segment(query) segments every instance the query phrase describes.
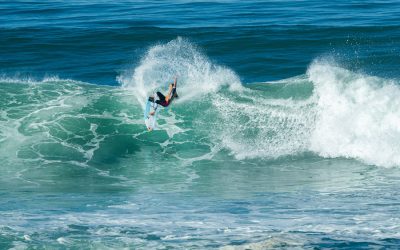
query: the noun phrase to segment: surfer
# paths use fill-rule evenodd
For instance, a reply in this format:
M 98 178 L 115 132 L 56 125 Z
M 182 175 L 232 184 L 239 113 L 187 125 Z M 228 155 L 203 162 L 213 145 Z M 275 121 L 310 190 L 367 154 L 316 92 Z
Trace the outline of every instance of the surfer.
M 176 90 L 177 82 L 177 77 L 175 77 L 174 82 L 169 85 L 169 90 L 167 95 L 165 96 L 160 92 L 156 92 L 158 98 L 159 99 L 155 100 L 154 96 L 149 97 L 149 101 L 160 105 L 164 107 L 168 107 L 172 101 L 173 99 L 178 97 Z M 154 115 L 155 111 L 154 111 L 150 113 L 150 115 Z

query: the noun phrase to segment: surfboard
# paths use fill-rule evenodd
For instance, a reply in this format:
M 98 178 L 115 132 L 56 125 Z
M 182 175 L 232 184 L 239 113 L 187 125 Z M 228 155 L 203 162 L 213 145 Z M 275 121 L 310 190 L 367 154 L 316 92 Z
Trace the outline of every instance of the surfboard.
M 157 124 L 156 122 L 159 108 L 158 110 L 158 104 L 152 102 L 148 100 L 147 100 L 145 109 L 144 114 L 144 118 L 145 124 L 149 132 L 155 129 Z M 152 116 L 151 113 L 154 112 L 154 113 Z

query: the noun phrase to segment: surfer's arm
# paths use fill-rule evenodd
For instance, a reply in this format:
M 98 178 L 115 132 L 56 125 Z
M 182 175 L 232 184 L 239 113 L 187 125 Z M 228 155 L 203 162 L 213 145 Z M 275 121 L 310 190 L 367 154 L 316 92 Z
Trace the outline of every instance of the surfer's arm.
M 169 98 L 170 99 L 173 87 L 173 84 L 170 84 L 169 87 L 168 93 L 165 99 L 166 99 L 166 102 L 169 102 Z
M 167 103 L 172 96 L 171 95 L 174 88 L 176 88 L 177 81 L 177 77 L 175 77 L 174 82 L 174 83 L 169 85 L 169 89 L 168 94 L 166 97 L 166 98 Z

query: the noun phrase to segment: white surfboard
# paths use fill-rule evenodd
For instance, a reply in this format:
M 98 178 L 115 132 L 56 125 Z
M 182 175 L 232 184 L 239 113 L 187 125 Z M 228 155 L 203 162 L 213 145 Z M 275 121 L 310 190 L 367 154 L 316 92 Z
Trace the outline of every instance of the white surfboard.
M 155 103 L 148 100 L 147 101 L 144 113 L 144 118 L 146 126 L 149 132 L 155 129 L 157 124 L 157 120 L 158 110 L 158 104 Z

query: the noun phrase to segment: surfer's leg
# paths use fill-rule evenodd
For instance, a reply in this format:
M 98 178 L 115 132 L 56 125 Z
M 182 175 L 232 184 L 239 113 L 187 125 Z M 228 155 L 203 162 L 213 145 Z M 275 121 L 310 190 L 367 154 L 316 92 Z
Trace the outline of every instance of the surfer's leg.
M 165 101 L 165 97 L 162 93 L 158 92 L 156 93 L 159 98 L 160 101 L 164 102 Z
M 168 106 L 168 103 L 164 100 L 165 101 L 157 100 L 156 99 L 155 103 L 160 105 L 164 107 Z

